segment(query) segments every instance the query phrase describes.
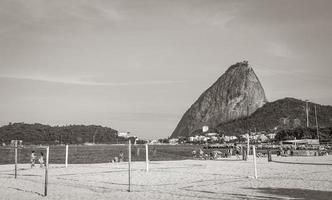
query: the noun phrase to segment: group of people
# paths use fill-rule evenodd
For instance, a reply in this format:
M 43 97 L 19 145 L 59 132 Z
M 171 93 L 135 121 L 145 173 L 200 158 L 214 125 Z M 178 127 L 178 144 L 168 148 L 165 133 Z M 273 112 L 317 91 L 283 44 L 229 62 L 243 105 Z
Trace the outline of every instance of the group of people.
M 35 165 L 37 158 L 36 153 L 35 155 L 35 151 L 32 151 L 31 154 L 31 160 L 30 158 L 31 163 L 31 167 L 32 169 Z M 38 160 L 41 168 L 44 167 L 45 163 L 44 162 L 44 156 L 43 152 L 40 152 L 40 154 Z
M 120 152 L 118 157 L 114 157 L 111 161 L 112 163 L 117 162 L 123 162 L 124 160 L 124 154 L 122 151 Z
M 204 152 L 202 149 L 197 150 L 199 151 L 193 150 L 192 153 L 193 158 L 206 159 L 212 159 L 227 158 L 231 157 L 233 154 L 233 150 L 235 150 L 235 154 L 237 159 L 240 159 L 240 152 L 241 148 L 240 147 L 236 145 L 234 148 L 227 147 L 225 152 L 224 150 L 223 152 L 218 150 L 212 151 L 209 154 Z
M 207 157 L 209 155 L 205 153 L 204 152 L 202 149 L 197 150 L 199 151 L 193 150 L 192 153 L 193 158 L 199 158 L 203 159 Z

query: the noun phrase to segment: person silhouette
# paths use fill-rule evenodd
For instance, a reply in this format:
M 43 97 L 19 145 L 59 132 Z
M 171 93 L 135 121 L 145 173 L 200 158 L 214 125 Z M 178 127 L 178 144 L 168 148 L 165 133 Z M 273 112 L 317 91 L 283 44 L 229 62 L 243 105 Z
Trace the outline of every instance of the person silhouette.
M 36 158 L 35 151 L 32 151 L 31 154 L 30 159 L 31 163 L 31 167 L 32 169 L 35 165 L 35 160 Z
M 41 169 L 44 165 L 44 157 L 43 152 L 40 152 L 39 162 L 40 164 Z

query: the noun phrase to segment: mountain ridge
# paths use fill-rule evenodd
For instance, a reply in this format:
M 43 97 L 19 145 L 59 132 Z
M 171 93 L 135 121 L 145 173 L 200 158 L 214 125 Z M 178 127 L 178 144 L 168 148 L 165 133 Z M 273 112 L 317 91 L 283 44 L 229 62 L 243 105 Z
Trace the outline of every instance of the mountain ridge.
M 185 137 L 189 136 L 196 130 L 205 125 L 213 127 L 221 123 L 251 114 L 258 108 L 264 105 L 266 98 L 264 90 L 257 76 L 251 66 L 248 65 L 248 62 L 244 61 L 235 64 L 229 67 L 224 74 L 223 74 L 207 89 L 206 89 L 184 114 L 171 136 L 172 137 L 184 136 Z
M 274 129 L 293 129 L 299 127 L 306 127 L 306 115 L 305 110 L 306 102 L 302 100 L 291 97 L 285 97 L 285 98 L 276 100 L 272 102 L 268 102 L 262 107 L 258 109 L 251 115 L 247 117 L 236 119 L 225 123 L 221 123 L 216 127 L 215 127 L 218 132 L 227 135 L 237 135 L 247 133 L 248 130 L 255 131 L 266 131 Z M 312 102 L 308 102 L 309 114 L 309 127 L 316 127 L 315 112 L 314 108 L 316 105 L 318 125 L 321 128 L 328 127 L 332 127 L 332 106 L 328 105 L 322 105 Z

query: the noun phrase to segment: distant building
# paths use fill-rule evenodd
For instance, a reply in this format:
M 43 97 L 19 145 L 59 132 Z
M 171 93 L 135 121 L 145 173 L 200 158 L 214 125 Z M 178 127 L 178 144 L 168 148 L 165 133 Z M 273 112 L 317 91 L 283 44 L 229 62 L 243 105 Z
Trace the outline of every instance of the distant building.
M 16 141 L 17 141 L 17 145 L 20 146 L 22 146 L 23 141 L 21 140 L 11 140 L 11 141 L 10 145 L 13 146 L 15 146 Z
M 232 141 L 233 140 L 237 140 L 237 137 L 235 136 L 225 136 L 224 139 L 226 142 Z
M 269 133 L 271 134 L 267 134 L 267 137 L 270 139 L 275 139 L 276 133 Z
M 129 137 L 130 132 L 119 132 L 118 135 L 118 137 L 122 137 L 127 138 Z
M 260 142 L 264 142 L 268 141 L 268 137 L 263 134 L 261 134 L 260 136 L 259 134 L 258 140 L 262 141 Z
M 306 144 L 311 145 L 319 145 L 319 140 L 317 139 L 302 139 L 300 140 L 288 140 L 282 141 L 283 144 L 287 144 L 302 145 Z
M 152 140 L 148 143 L 151 144 L 158 144 L 158 141 L 156 140 Z
M 218 141 L 220 139 L 218 137 L 214 136 L 212 136 L 211 139 L 213 141 Z
M 179 140 L 178 138 L 173 138 L 169 140 L 169 143 L 172 144 L 178 144 Z
M 208 138 L 204 136 L 200 136 L 199 138 L 199 142 L 200 141 L 206 142 L 208 139 Z
M 205 133 L 209 130 L 209 127 L 207 126 L 203 126 L 202 128 L 202 132 Z
M 243 134 L 238 137 L 240 137 L 244 139 L 247 139 L 247 134 Z
M 192 136 L 188 138 L 188 141 L 191 142 L 195 141 L 195 137 Z
M 238 138 L 235 136 L 229 136 L 230 140 L 236 140 Z
M 206 133 L 208 134 L 204 134 L 209 137 L 215 136 L 219 135 L 216 133 Z

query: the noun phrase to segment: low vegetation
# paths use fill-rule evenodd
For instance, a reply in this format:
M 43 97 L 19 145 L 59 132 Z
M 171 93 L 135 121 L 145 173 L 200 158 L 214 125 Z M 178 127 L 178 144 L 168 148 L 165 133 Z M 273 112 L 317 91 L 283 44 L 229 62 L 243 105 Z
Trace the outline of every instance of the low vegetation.
M 305 101 L 300 100 L 292 98 L 285 98 L 276 101 L 267 103 L 261 108 L 248 117 L 243 118 L 234 120 L 226 123 L 223 123 L 217 126 L 218 132 L 227 135 L 238 135 L 243 134 L 247 132 L 247 130 L 256 131 L 275 131 L 275 129 L 281 130 L 286 129 L 295 129 L 301 127 L 305 127 L 306 125 Z M 316 104 L 317 112 L 317 117 L 318 123 L 320 128 L 328 127 L 332 127 L 332 106 L 325 106 L 317 104 L 309 103 L 309 127 L 316 127 L 315 116 L 315 112 L 314 107 Z
M 40 124 L 10 123 L 11 124 L 0 127 L 0 137 L 1 143 L 9 144 L 11 140 L 22 140 L 24 144 L 46 144 L 50 145 L 55 144 L 73 144 L 96 143 L 122 143 L 127 139 L 120 137 L 116 134 L 119 132 L 111 128 L 93 125 L 85 126 L 87 125 L 79 125 L 57 126 L 52 126 Z
M 332 127 L 320 128 L 317 135 L 317 129 L 315 128 L 304 128 L 298 127 L 300 128 L 290 129 L 284 129 L 279 131 L 276 135 L 276 140 L 279 141 L 287 140 L 300 139 L 318 139 L 318 136 L 321 142 L 327 142 L 331 143 L 332 141 Z

